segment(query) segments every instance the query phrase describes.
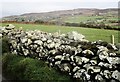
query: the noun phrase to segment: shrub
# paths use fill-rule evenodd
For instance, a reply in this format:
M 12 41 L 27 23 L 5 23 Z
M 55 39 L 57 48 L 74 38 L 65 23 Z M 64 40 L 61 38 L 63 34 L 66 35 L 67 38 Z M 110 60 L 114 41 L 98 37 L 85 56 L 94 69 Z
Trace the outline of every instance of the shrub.
M 3 37 L 2 40 L 2 53 L 5 53 L 10 52 L 9 44 L 8 41 L 9 41 L 7 37 Z
M 7 78 L 11 78 L 12 79 L 16 78 L 15 71 L 17 70 L 13 70 L 17 67 L 16 66 L 15 64 L 18 64 L 16 63 L 22 59 L 23 58 L 16 56 L 18 55 L 16 55 L 9 53 L 4 53 L 2 57 L 2 67 L 3 71 L 2 69 L 3 75 Z M 17 75 L 17 72 L 16 73 Z
M 3 72 L 4 76 L 13 80 L 27 80 L 31 81 L 38 80 L 45 82 L 45 81 L 47 82 L 51 80 L 52 81 L 58 82 L 62 80 L 71 80 L 71 78 L 69 76 L 65 75 L 62 74 L 53 68 L 49 68 L 47 64 L 44 61 L 35 59 L 28 58 L 24 58 L 24 57 L 11 54 L 6 54 L 4 55 L 3 56 Z

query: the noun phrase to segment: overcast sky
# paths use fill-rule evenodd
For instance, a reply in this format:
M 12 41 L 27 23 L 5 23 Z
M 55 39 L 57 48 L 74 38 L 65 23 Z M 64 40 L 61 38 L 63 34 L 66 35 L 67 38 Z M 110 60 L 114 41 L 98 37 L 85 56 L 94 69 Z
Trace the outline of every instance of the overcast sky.
M 118 4 L 119 0 L 0 0 L 0 4 L 1 12 L 0 17 L 8 16 L 13 15 L 18 15 L 26 13 L 33 13 L 46 12 L 58 10 L 64 10 L 80 8 L 96 8 L 100 9 L 111 8 L 117 8 L 118 6 Z

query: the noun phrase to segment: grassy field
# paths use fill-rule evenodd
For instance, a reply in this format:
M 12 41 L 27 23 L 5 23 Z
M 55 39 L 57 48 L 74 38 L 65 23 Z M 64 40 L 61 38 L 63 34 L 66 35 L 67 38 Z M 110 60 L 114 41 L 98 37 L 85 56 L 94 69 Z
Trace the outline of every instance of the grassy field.
M 63 21 L 67 22 L 74 23 L 84 22 L 88 20 L 92 20 L 93 21 L 97 19 L 102 19 L 104 17 L 100 16 L 74 16 L 72 17 L 68 17 Z
M 77 23 L 90 21 L 94 21 L 95 23 L 95 21 L 100 23 L 100 21 L 105 23 L 106 24 L 112 26 L 114 28 L 118 28 L 118 26 L 114 26 L 114 23 L 108 22 L 111 21 L 117 21 L 118 19 L 118 17 L 117 16 L 113 17 L 115 16 L 106 16 L 108 15 L 104 16 L 83 16 L 79 15 L 81 16 L 75 16 L 65 17 L 60 20 L 62 21 L 72 23 Z M 105 21 L 103 21 L 103 20 L 104 20 Z
M 109 42 L 111 42 L 111 35 L 114 35 L 115 37 L 115 43 L 119 43 L 117 42 L 120 41 L 120 40 L 117 39 L 120 39 L 120 37 L 118 37 L 120 33 L 118 32 L 120 31 L 111 30 L 97 29 L 89 28 L 75 27 L 60 26 L 52 25 L 43 25 L 29 24 L 15 24 L 15 23 L 13 24 L 17 27 L 15 28 L 23 27 L 24 30 L 39 30 L 47 32 L 52 32 L 50 33 L 58 32 L 60 30 L 61 33 L 65 33 L 73 31 L 77 31 L 77 32 L 82 34 L 86 36 L 86 39 L 91 41 L 102 40 Z M 2 23 L 2 26 L 7 25 L 7 23 Z
M 86 22 L 88 20 L 89 20 L 93 21 L 106 19 L 106 24 L 108 21 L 109 20 L 118 20 L 118 17 L 114 17 L 100 16 L 83 16 L 79 15 L 81 16 L 76 16 L 66 17 L 62 18 L 62 21 L 67 22 L 73 23 Z

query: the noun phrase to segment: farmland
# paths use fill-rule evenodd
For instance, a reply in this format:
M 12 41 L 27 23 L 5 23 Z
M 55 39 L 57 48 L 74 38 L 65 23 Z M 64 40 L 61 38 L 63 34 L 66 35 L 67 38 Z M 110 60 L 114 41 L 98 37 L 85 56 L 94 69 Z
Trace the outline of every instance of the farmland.
M 116 20 L 117 22 L 118 18 L 116 15 L 116 17 L 112 16 L 108 17 L 110 16 L 83 16 L 79 15 L 81 16 L 73 16 L 64 18 L 63 22 L 64 20 L 66 22 L 77 23 L 81 22 L 94 21 L 100 21 L 101 23 L 102 20 L 106 20 L 105 23 L 109 23 L 110 20 Z
M 25 13 L 21 15 L 16 16 L 12 16 L 4 17 L 2 18 L 2 22 L 6 22 L 5 23 L 9 21 L 20 22 L 30 22 L 39 24 L 43 24 L 50 23 L 48 24 L 58 25 L 69 26 L 78 27 L 95 28 L 102 28 L 112 30 L 118 30 L 120 29 L 118 25 L 119 21 L 118 16 L 118 10 L 117 8 L 109 9 L 111 8 L 105 9 L 88 9 L 82 8 L 84 9 L 77 8 L 79 9 L 67 10 L 55 11 L 51 12 L 39 13 Z
M 28 30 L 39 30 L 47 32 L 51 32 L 52 33 L 60 31 L 60 33 L 65 33 L 73 31 L 77 31 L 77 32 L 82 34 L 85 35 L 87 40 L 92 41 L 103 40 L 104 41 L 111 42 L 111 35 L 114 35 L 115 37 L 115 43 L 118 43 L 119 36 L 117 35 L 119 35 L 119 31 L 112 30 L 98 29 L 89 28 L 77 27 L 78 28 L 74 27 L 62 26 L 51 25 L 47 25 L 33 24 L 22 24 L 12 23 L 17 27 L 15 28 L 23 27 L 23 29 L 27 31 Z M 2 23 L 2 26 L 7 25 L 7 23 Z
M 101 19 L 103 17 L 99 16 L 76 16 L 72 17 L 68 17 L 63 21 L 68 22 L 77 22 L 75 23 L 83 22 L 88 20 L 92 20 L 93 21 L 98 18 Z

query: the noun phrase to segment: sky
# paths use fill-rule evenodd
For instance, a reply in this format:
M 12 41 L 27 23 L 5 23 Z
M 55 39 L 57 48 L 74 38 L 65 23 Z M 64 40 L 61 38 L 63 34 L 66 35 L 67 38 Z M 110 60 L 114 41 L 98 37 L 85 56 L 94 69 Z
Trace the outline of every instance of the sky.
M 20 15 L 26 13 L 34 13 L 47 12 L 59 10 L 67 10 L 71 9 L 84 8 L 96 8 L 100 9 L 113 8 L 118 8 L 118 4 L 119 0 L 0 0 L 0 18 L 6 16 L 16 15 Z

